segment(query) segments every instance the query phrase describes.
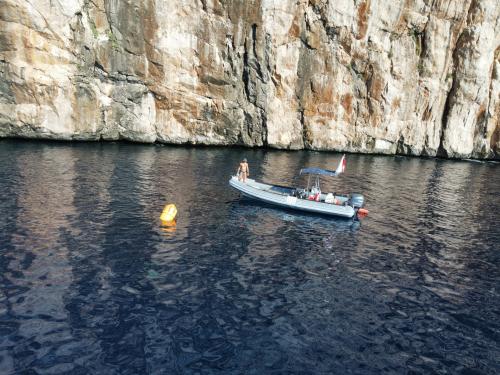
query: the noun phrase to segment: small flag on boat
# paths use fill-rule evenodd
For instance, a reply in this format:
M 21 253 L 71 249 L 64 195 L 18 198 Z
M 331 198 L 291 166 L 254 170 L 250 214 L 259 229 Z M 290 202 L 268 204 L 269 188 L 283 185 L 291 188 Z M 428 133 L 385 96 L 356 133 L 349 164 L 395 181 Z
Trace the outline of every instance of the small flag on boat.
M 337 175 L 341 173 L 345 172 L 346 165 L 345 154 L 344 154 L 341 159 L 337 168 L 335 171 L 335 172 Z

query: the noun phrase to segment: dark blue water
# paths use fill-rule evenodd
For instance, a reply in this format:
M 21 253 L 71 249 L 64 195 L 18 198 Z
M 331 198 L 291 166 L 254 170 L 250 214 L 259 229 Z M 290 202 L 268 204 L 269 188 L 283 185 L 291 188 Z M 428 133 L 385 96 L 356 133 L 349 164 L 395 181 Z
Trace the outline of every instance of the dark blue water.
M 249 158 L 251 175 L 258 180 L 293 185 L 296 172 L 303 166 L 334 167 L 339 155 L 326 153 L 146 146 L 126 144 L 68 144 L 1 141 L 0 150 L 0 374 L 291 374 L 431 374 L 498 374 L 500 370 L 500 164 L 348 155 L 346 175 L 326 183 L 332 190 L 364 192 L 370 214 L 362 223 L 294 214 L 242 200 L 226 184 L 242 156 Z M 158 219 L 164 204 L 175 203 L 180 212 L 176 228 L 163 228 Z

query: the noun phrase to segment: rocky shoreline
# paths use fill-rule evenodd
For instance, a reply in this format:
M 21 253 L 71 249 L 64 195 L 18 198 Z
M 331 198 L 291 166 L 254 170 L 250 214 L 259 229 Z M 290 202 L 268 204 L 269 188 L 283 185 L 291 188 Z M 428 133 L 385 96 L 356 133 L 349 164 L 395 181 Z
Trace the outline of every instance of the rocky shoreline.
M 344 154 L 349 155 L 366 155 L 375 156 L 398 157 L 403 157 L 429 159 L 438 159 L 456 161 L 465 161 L 485 163 L 500 163 L 500 157 L 490 158 L 473 158 L 475 157 L 454 158 L 438 155 L 433 156 L 425 155 L 416 155 L 397 153 L 393 154 L 364 151 L 345 151 L 320 149 L 316 150 L 301 148 L 303 149 L 287 149 L 264 146 L 252 146 L 236 144 L 229 145 L 217 144 L 172 143 L 158 142 L 144 142 L 124 139 L 110 140 L 80 139 L 64 139 L 36 137 L 24 137 L 15 136 L 11 137 L 0 137 L 0 146 L 2 142 L 32 142 L 36 143 L 41 142 L 47 142 L 47 144 L 59 144 L 63 146 L 71 144 L 122 144 L 164 147 L 168 146 L 184 148 L 184 147 L 203 148 L 230 148 L 241 149 L 242 151 L 251 149 L 256 150 L 262 150 L 288 152 L 294 152 L 307 151 L 323 153 L 330 153 L 338 155 Z

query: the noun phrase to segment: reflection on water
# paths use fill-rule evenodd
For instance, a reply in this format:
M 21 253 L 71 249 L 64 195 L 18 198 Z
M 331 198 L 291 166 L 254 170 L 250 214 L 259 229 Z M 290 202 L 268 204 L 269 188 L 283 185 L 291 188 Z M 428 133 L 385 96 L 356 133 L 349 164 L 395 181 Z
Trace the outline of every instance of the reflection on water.
M 212 373 L 407 373 L 498 373 L 500 330 L 499 301 L 500 259 L 498 218 L 500 177 L 498 164 L 348 155 L 346 173 L 340 178 L 322 181 L 326 189 L 338 192 L 359 191 L 365 195 L 370 215 L 360 223 L 279 210 L 241 198 L 227 186 L 240 158 L 249 158 L 251 177 L 269 182 L 292 185 L 300 182 L 296 175 L 303 166 L 335 167 L 341 155 L 328 153 L 146 146 L 123 144 L 69 144 L 2 141 L 0 145 L 0 374 L 51 373 L 128 374 Z M 175 225 L 163 225 L 158 217 L 166 203 L 175 203 L 179 211 Z

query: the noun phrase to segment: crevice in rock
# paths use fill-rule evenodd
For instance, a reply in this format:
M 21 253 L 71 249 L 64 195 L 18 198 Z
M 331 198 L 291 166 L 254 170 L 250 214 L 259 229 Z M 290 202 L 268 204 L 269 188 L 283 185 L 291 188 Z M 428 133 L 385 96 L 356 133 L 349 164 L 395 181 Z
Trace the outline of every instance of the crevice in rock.
M 247 46 L 247 41 L 245 38 L 244 46 L 243 61 L 242 78 L 244 90 L 246 98 L 249 102 L 252 102 L 250 92 L 250 76 L 249 78 L 250 72 L 249 60 Z
M 309 139 L 308 128 L 307 130 L 305 120 L 304 109 L 300 107 L 299 112 L 299 120 L 301 124 L 302 128 L 302 139 L 303 147 L 307 149 L 311 147 L 311 143 Z
M 250 35 L 251 41 L 246 37 L 244 44 L 242 79 L 246 98 L 248 102 L 258 107 L 258 97 L 259 93 L 257 91 L 258 87 L 255 81 L 257 79 L 266 84 L 261 65 L 257 56 L 256 37 L 257 25 L 253 23 Z
M 496 108 L 490 108 L 492 105 L 492 98 L 494 87 L 493 88 L 494 81 L 499 78 L 496 77 L 495 66 L 497 60 L 500 60 L 500 46 L 498 46 L 493 55 L 493 60 L 490 67 L 488 95 L 486 97 L 486 102 L 481 106 L 477 115 L 477 123 L 474 135 L 475 149 L 479 156 L 488 157 L 488 150 L 484 149 L 485 144 L 482 142 L 488 138 L 488 123 L 491 118 L 498 115 Z M 489 142 L 491 153 L 495 154 L 496 152 L 494 148 L 498 141 L 497 137 L 500 130 L 497 124 L 496 130 L 491 135 Z M 500 104 L 496 105 L 500 106 Z
M 428 24 L 428 20 L 423 29 L 420 33 L 416 34 L 418 35 L 418 41 L 420 48 L 420 52 L 418 56 L 419 60 L 418 61 L 418 72 L 421 77 L 425 72 L 424 69 L 424 62 L 427 56 L 428 52 L 428 48 L 426 38 L 426 33 Z
M 340 33 L 340 27 L 336 26 L 331 26 L 329 25 L 327 16 L 325 14 L 324 8 L 324 4 L 317 4 L 319 3 L 312 5 L 312 9 L 314 13 L 318 16 L 320 21 L 327 36 L 330 41 L 336 41 Z M 311 6 L 311 4 L 308 5 Z
M 315 50 L 317 49 L 313 47 L 308 43 L 307 38 L 300 38 L 300 39 L 302 46 L 309 50 Z
M 500 141 L 500 127 L 497 122 L 497 124 L 496 128 L 492 135 L 490 143 L 493 146 L 491 146 L 493 153 L 493 158 L 496 159 L 500 159 L 500 149 L 498 149 L 494 146 Z
M 453 71 L 452 76 L 452 85 L 446 96 L 446 100 L 441 120 L 440 139 L 439 145 L 436 156 L 441 157 L 449 157 L 448 151 L 445 149 L 444 144 L 449 119 L 448 119 L 453 103 L 454 97 L 456 94 L 460 84 L 459 80 L 457 76 L 458 74 L 457 70 L 459 66 L 460 58 L 459 54 L 460 54 L 463 46 L 469 37 L 468 24 L 470 20 L 473 9 L 475 5 L 475 1 L 470 1 L 466 16 L 462 22 L 466 22 L 456 42 L 452 52 Z
M 257 74 L 257 76 L 263 83 L 264 81 L 262 68 L 261 66 L 257 52 L 257 24 L 253 23 L 251 27 L 252 47 L 253 58 L 250 61 L 251 64 L 254 65 L 254 68 Z
M 272 45 L 272 41 L 271 36 L 267 33 L 266 32 L 265 39 L 265 50 L 264 48 L 265 57 L 264 55 L 265 64 L 267 71 L 265 76 L 263 80 L 264 83 L 267 83 L 269 81 L 269 77 L 271 74 L 271 65 Z
M 99 74 L 103 74 L 103 72 L 105 76 L 106 75 L 108 74 L 105 68 L 101 65 L 99 61 L 95 60 L 94 63 L 94 71 L 97 70 Z
M 447 125 L 449 113 L 450 112 L 452 99 L 455 93 L 455 72 L 453 75 L 453 82 L 451 90 L 448 92 L 441 121 L 440 138 L 439 146 L 437 152 L 437 157 L 447 157 L 448 154 L 444 147 L 444 141 Z
M 409 153 L 409 148 L 407 144 L 405 142 L 404 136 L 402 135 L 401 134 L 397 142 L 396 153 L 398 155 L 408 155 Z
M 261 109 L 261 121 L 262 139 L 262 143 L 264 147 L 267 147 L 268 145 L 268 138 L 267 119 L 267 115 L 265 110 Z
M 252 41 L 253 55 L 257 58 L 256 44 L 257 40 L 257 35 L 256 37 L 257 30 L 257 26 L 254 22 L 251 27 L 252 31 L 251 30 Z
M 202 8 L 204 12 L 207 12 L 207 1 L 205 0 L 201 0 L 201 2 Z
M 234 42 L 232 38 L 232 35 L 228 34 L 227 36 L 226 34 L 226 59 L 224 59 L 228 62 L 231 69 L 231 73 L 232 73 L 234 77 L 236 77 L 238 73 L 238 68 L 239 64 L 237 62 L 235 58 L 235 53 Z
M 423 63 L 423 58 L 425 55 L 424 49 L 428 47 L 425 46 L 425 29 L 422 31 L 417 30 L 416 28 L 409 29 L 409 34 L 412 38 L 415 45 L 415 53 L 417 57 L 417 71 L 420 76 L 424 73 L 423 69 L 424 67 Z

